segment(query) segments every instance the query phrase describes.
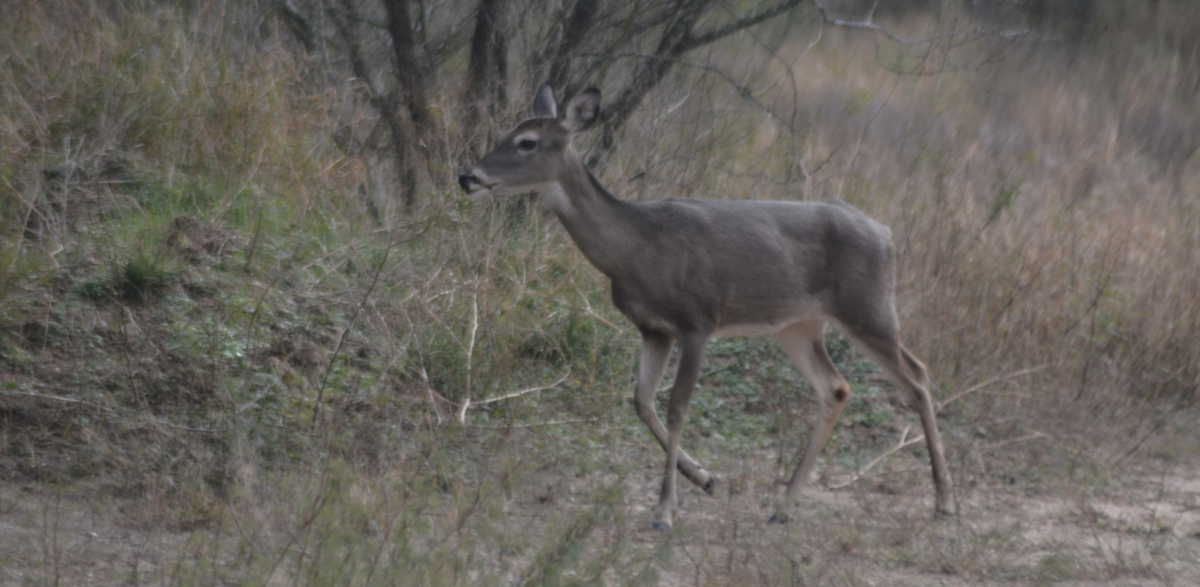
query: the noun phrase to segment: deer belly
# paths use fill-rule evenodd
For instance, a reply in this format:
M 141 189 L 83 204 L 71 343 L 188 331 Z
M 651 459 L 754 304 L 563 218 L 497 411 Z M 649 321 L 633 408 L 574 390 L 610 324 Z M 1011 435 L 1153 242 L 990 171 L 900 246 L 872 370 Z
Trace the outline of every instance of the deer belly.
M 778 333 L 787 327 L 801 320 L 794 318 L 784 321 L 769 323 L 739 323 L 724 325 L 717 328 L 712 334 L 712 336 L 730 337 L 751 337 Z

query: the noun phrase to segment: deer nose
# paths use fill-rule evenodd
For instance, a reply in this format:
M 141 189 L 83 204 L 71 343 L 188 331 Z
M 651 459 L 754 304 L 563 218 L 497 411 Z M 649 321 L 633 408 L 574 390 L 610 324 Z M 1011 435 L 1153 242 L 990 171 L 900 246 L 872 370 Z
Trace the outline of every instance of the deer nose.
M 476 177 L 470 172 L 464 172 L 459 175 L 458 181 L 460 185 L 465 192 L 469 193 L 473 190 L 472 185 L 478 183 Z

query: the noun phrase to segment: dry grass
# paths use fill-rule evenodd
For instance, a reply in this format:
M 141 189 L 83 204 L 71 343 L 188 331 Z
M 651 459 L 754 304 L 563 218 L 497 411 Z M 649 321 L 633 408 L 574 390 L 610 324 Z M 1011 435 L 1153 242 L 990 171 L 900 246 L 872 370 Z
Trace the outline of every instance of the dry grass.
M 920 452 L 899 451 L 843 490 L 813 490 L 807 516 L 784 529 L 764 524 L 777 481 L 795 456 L 811 411 L 772 342 L 716 342 L 685 442 L 727 487 L 715 501 L 688 490 L 673 536 L 644 531 L 661 457 L 627 405 L 637 336 L 609 303 L 605 284 L 539 204 L 466 199 L 448 178 L 431 177 L 421 208 L 406 218 L 371 217 L 390 184 L 367 146 L 378 141 L 357 87 L 273 33 L 241 28 L 256 12 L 220 2 L 205 16 L 158 4 L 112 14 L 91 3 L 61 1 L 0 8 L 0 366 L 0 536 L 0 582 L 69 583 L 94 571 L 105 580 L 170 584 L 903 584 L 1117 580 L 1133 585 L 1196 579 L 1181 562 L 1196 553 L 1195 403 L 1200 382 L 1200 285 L 1197 145 L 1200 17 L 1190 4 L 1097 2 L 1096 25 L 1124 25 L 1073 41 L 975 39 L 964 43 L 905 46 L 799 20 L 695 54 L 648 100 L 600 176 L 614 192 L 638 200 L 680 195 L 710 198 L 845 199 L 893 228 L 900 261 L 899 307 L 907 344 L 931 368 L 963 514 L 950 522 L 929 520 L 927 468 Z M 822 482 L 833 486 L 891 446 L 911 419 L 868 365 L 834 337 L 828 344 L 857 392 L 821 467 Z M 911 16 L 893 27 L 913 39 L 948 23 Z M 880 65 L 924 66 L 923 75 L 896 75 Z M 452 111 L 456 98 L 445 88 L 436 102 Z
M 706 98 L 684 84 L 659 99 L 663 106 L 685 103 L 677 110 L 647 108 L 635 137 L 655 150 L 630 148 L 614 173 L 636 178 L 625 191 L 640 194 L 683 192 L 707 197 L 840 198 L 862 207 L 894 229 L 902 264 L 901 311 L 913 342 L 948 392 L 1008 372 L 1045 365 L 1038 378 L 1059 388 L 1052 401 L 1140 402 L 1164 398 L 1192 403 L 1199 383 L 1196 360 L 1178 351 L 1197 326 L 1197 298 L 1183 294 L 1196 286 L 1195 145 L 1177 136 L 1195 124 L 1195 61 L 1176 52 L 1190 47 L 1123 50 L 1053 43 L 960 48 L 956 58 L 973 67 L 918 76 L 896 76 L 877 67 L 875 39 L 825 30 L 825 44 L 809 52 L 814 30 L 787 44 L 771 60 L 750 49 L 750 57 L 725 59 L 751 69 L 745 85 L 770 91 L 741 101 L 719 80 Z M 1190 39 L 1196 36 L 1186 18 L 1158 17 L 1164 38 Z M 702 138 L 686 147 L 659 148 L 685 136 Z M 1140 122 L 1146 118 L 1168 119 L 1157 125 Z

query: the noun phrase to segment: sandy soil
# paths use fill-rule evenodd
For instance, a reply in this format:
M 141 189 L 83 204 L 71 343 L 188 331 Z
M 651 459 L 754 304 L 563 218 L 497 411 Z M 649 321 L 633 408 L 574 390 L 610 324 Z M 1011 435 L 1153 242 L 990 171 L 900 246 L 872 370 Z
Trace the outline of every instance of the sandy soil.
M 1073 486 L 1051 487 L 1043 494 L 977 485 L 960 489 L 960 515 L 949 519 L 933 519 L 927 484 L 915 475 L 910 485 L 864 481 L 839 491 L 815 487 L 806 493 L 801 514 L 788 525 L 768 524 L 775 489 L 751 475 L 727 470 L 715 498 L 689 486 L 683 489 L 675 534 L 667 536 L 639 526 L 631 541 L 648 549 L 667 547 L 668 554 L 656 562 L 660 585 L 778 583 L 792 572 L 794 584 L 903 586 L 910 585 L 1050 584 L 1073 585 L 1200 585 L 1200 469 L 1165 466 L 1125 471 L 1103 499 L 1083 497 Z M 141 504 L 80 494 L 59 494 L 37 486 L 0 485 L 0 585 L 56 585 L 171 584 L 174 567 L 196 552 L 195 535 L 190 528 L 155 526 Z M 586 492 L 587 479 L 546 477 L 522 485 L 509 503 L 510 515 L 521 516 L 548 508 L 569 512 L 575 501 L 570 496 Z M 650 463 L 627 478 L 626 513 L 630 520 L 649 520 L 658 484 L 658 468 Z M 225 551 L 215 558 L 228 562 L 232 556 Z M 519 562 L 512 578 L 521 576 Z

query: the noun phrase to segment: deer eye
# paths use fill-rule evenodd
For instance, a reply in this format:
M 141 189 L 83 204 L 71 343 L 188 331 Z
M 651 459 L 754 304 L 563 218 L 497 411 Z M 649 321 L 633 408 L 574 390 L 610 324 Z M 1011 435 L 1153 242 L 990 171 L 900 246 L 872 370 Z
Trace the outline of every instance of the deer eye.
M 524 139 L 518 142 L 517 146 L 520 151 L 527 152 L 531 152 L 537 149 L 537 142 L 531 139 Z

